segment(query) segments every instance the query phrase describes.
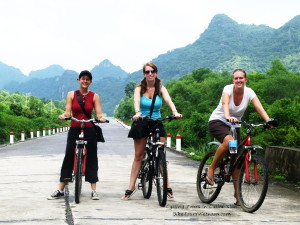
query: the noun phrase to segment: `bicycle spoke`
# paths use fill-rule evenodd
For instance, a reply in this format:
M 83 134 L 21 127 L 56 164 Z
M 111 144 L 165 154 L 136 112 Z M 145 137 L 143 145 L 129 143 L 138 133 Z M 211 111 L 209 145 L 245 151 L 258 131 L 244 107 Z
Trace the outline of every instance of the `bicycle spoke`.
M 249 180 L 246 180 L 246 168 L 244 165 L 241 169 L 239 183 L 239 200 L 243 209 L 248 212 L 253 212 L 257 210 L 262 204 L 264 200 L 267 191 L 268 183 L 268 177 L 266 165 L 264 161 L 261 157 L 254 155 L 248 166 Z
M 215 153 L 215 151 L 210 151 L 212 152 L 207 153 L 201 161 L 198 169 L 197 180 L 197 188 L 198 196 L 202 202 L 206 203 L 210 203 L 212 202 L 216 199 L 220 192 L 223 184 L 222 182 L 220 183 L 214 182 L 214 184 L 213 185 L 209 185 L 206 181 L 207 171 L 211 163 Z M 222 177 L 222 175 L 219 167 L 217 167 L 214 172 L 214 177 Z

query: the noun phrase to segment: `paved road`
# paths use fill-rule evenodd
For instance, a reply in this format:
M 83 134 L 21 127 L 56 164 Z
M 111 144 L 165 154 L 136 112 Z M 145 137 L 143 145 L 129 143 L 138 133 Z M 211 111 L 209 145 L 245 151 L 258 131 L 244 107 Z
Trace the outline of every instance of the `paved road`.
M 155 189 L 150 199 L 145 201 L 140 190 L 128 201 L 122 201 L 121 197 L 128 185 L 133 153 L 133 145 L 132 140 L 127 138 L 128 131 L 112 119 L 110 124 L 103 124 L 103 131 L 107 142 L 98 144 L 99 149 L 98 153 L 100 166 L 99 174 L 100 180 L 97 187 L 100 197 L 99 201 L 90 200 L 90 188 L 88 183 L 84 184 L 80 205 L 74 203 L 74 184 L 69 185 L 69 198 L 70 210 L 66 210 L 66 204 L 64 199 L 50 201 L 45 198 L 57 188 L 61 163 L 63 159 L 67 133 L 62 133 L 5 146 L 0 146 L 0 224 L 57 225 L 71 223 L 84 225 L 105 224 L 111 225 L 158 224 L 170 225 L 185 224 L 260 224 L 264 223 L 273 224 L 300 224 L 299 208 L 300 204 L 300 193 L 278 186 L 271 185 L 268 191 L 267 197 L 262 207 L 256 212 L 252 214 L 246 213 L 234 206 L 233 189 L 231 184 L 226 184 L 215 202 L 210 205 L 201 203 L 198 198 L 195 185 L 197 169 L 197 163 L 181 155 L 168 151 L 167 154 L 170 180 L 176 197 L 175 201 L 169 201 L 164 209 L 158 205 Z

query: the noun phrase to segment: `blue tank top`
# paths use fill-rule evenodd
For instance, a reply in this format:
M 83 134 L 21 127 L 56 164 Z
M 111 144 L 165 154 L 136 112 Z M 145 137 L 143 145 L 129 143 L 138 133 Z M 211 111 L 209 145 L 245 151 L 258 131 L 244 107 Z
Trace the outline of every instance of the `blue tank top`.
M 150 116 L 150 110 L 152 102 L 152 99 L 147 98 L 146 96 L 142 95 L 140 103 L 140 110 L 142 114 L 142 116 Z M 157 95 L 156 98 L 155 102 L 154 107 L 151 118 L 153 119 L 157 119 L 161 118 L 160 107 L 161 109 L 162 104 L 162 100 L 161 96 Z

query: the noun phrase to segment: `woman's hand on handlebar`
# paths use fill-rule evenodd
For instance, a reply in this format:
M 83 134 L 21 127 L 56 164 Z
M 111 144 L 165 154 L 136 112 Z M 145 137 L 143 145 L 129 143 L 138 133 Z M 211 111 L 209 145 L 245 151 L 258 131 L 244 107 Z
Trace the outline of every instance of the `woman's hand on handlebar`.
M 138 121 L 140 118 L 142 114 L 141 112 L 137 112 L 132 118 L 132 120 Z
M 177 118 L 175 119 L 179 119 L 182 118 L 182 114 L 181 114 L 176 111 L 177 112 L 173 112 L 173 115 Z
M 227 121 L 231 123 L 237 123 L 238 121 L 239 120 L 235 117 L 233 117 L 229 116 L 231 117 L 226 117 Z
M 100 117 L 102 118 L 98 118 L 97 121 L 99 121 L 101 123 L 109 123 L 109 120 L 104 117 Z
M 63 114 L 62 114 L 58 116 L 58 119 L 61 120 L 65 120 L 66 116 Z

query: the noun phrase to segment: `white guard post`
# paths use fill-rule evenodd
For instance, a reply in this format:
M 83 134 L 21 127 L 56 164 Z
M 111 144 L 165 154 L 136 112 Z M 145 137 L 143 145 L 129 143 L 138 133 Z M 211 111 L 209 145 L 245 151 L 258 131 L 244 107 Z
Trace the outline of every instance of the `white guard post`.
M 14 133 L 12 132 L 10 132 L 10 144 L 14 144 Z
M 167 147 L 170 148 L 171 146 L 171 135 L 169 132 L 167 135 Z
M 177 134 L 176 137 L 176 149 L 177 151 L 181 151 L 181 135 Z
M 21 131 L 21 140 L 22 142 L 25 141 L 25 132 L 23 131 Z

